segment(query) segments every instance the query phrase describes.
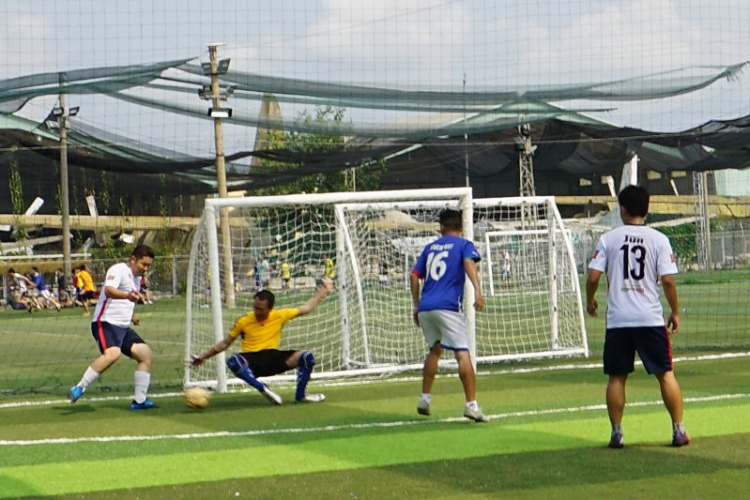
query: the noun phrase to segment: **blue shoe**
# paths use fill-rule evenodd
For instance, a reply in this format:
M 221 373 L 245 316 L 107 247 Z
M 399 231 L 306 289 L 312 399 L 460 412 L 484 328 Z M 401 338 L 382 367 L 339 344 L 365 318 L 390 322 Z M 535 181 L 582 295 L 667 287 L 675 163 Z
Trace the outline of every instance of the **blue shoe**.
M 131 410 L 144 410 L 153 409 L 158 407 L 153 401 L 148 398 L 142 403 L 138 403 L 134 400 L 131 402 L 130 407 Z
M 623 434 L 620 432 L 613 432 L 608 446 L 610 448 L 616 449 L 620 449 L 624 448 L 625 443 Z
M 82 396 L 85 391 L 86 390 L 76 385 L 72 387 L 69 391 L 68 396 L 70 403 L 74 403 Z

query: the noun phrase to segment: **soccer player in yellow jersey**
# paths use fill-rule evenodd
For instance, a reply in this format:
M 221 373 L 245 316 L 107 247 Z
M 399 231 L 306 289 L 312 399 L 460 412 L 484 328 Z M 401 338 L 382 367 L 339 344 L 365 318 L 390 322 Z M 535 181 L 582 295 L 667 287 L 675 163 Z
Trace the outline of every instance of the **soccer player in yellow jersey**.
M 84 315 L 89 315 L 89 306 L 95 299 L 95 294 L 96 290 L 92 276 L 86 269 L 86 265 L 81 265 L 77 275 L 82 287 L 81 290 L 80 300 L 84 308 Z
M 324 260 L 324 277 L 333 280 L 335 277 L 335 268 L 334 261 L 325 255 Z
M 288 262 L 284 261 L 280 266 L 281 274 L 282 289 L 290 289 L 291 271 L 291 267 Z
M 322 285 L 310 299 L 302 305 L 292 308 L 274 309 L 275 295 L 268 290 L 260 290 L 255 294 L 253 311 L 237 319 L 233 327 L 225 338 L 203 353 L 192 357 L 191 364 L 195 367 L 199 366 L 207 359 L 227 349 L 237 338 L 241 336 L 241 352 L 233 354 L 227 360 L 227 366 L 236 376 L 249 384 L 274 404 L 281 405 L 283 399 L 256 378 L 275 375 L 297 367 L 297 382 L 294 402 L 322 402 L 326 397 L 322 394 L 306 394 L 306 388 L 311 376 L 315 362 L 314 354 L 309 351 L 278 349 L 283 325 L 293 318 L 308 314 L 314 310 L 320 302 L 333 287 L 332 281 L 325 279 Z

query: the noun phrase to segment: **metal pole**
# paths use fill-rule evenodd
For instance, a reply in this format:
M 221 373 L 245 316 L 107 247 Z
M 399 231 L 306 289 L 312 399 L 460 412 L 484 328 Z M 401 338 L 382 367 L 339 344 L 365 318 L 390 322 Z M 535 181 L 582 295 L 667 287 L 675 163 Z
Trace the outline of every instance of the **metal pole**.
M 224 289 L 225 303 L 228 308 L 235 308 L 235 300 L 230 229 L 228 217 L 230 211 L 226 208 L 220 208 L 220 225 L 224 279 Z M 225 161 L 223 143 L 223 133 L 221 117 L 214 117 L 217 180 L 219 197 L 225 199 L 228 195 L 226 181 Z M 214 108 L 220 108 L 220 85 L 219 87 L 217 44 L 208 44 L 211 69 L 211 86 L 212 100 Z
M 464 73 L 463 84 L 463 96 L 464 100 L 463 104 L 464 110 L 464 157 L 465 179 L 465 186 L 470 187 L 469 163 L 468 146 L 467 120 L 466 105 L 466 73 Z
M 65 96 L 63 89 L 65 82 L 65 73 L 59 73 L 59 80 L 60 89 L 59 98 L 59 103 L 62 113 L 59 118 L 60 142 L 60 176 L 61 198 L 61 208 L 63 247 L 64 280 L 66 284 L 72 275 L 71 253 L 70 224 L 69 214 L 70 210 L 69 205 L 69 191 L 68 168 L 67 145 L 68 112 L 66 107 Z
M 702 191 L 701 195 L 704 201 L 703 204 L 703 217 L 705 226 L 706 252 L 707 256 L 706 259 L 707 265 L 706 270 L 711 270 L 712 266 L 712 248 L 710 224 L 709 195 L 707 172 L 704 171 L 700 174 L 702 178 Z

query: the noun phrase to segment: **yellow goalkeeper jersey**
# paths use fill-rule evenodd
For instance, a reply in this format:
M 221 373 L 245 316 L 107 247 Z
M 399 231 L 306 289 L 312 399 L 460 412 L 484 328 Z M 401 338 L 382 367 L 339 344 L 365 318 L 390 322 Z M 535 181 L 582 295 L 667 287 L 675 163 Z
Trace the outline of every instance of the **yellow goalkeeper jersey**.
M 269 316 L 262 322 L 257 320 L 254 312 L 250 312 L 237 320 L 229 333 L 233 337 L 241 336 L 241 352 L 255 352 L 268 349 L 278 349 L 282 330 L 284 324 L 299 315 L 297 308 L 285 308 L 283 309 L 273 309 L 269 312 Z

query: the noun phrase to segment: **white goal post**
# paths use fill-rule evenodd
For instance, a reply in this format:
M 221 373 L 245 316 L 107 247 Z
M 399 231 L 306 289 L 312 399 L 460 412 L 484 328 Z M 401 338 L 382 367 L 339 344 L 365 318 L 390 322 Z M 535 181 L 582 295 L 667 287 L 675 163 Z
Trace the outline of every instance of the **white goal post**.
M 478 362 L 588 354 L 579 291 L 572 293 L 572 279 L 578 285 L 570 246 L 552 198 L 473 200 L 470 188 L 342 193 L 208 199 L 193 241 L 187 287 L 186 357 L 203 351 L 225 336 L 235 319 L 252 310 L 252 298 L 259 285 L 275 292 L 277 308 L 298 306 L 308 300 L 325 272 L 324 261 L 335 261 L 336 288 L 313 313 L 286 323 L 280 349 L 312 349 L 318 362 L 316 378 L 385 374 L 421 368 L 427 350 L 420 330 L 413 325 L 408 275 L 424 245 L 439 237 L 438 215 L 444 208 L 462 209 L 465 237 L 474 241 L 485 259 L 480 265 L 487 310 L 475 316 L 473 307 L 466 308 L 472 358 Z M 497 248 L 511 248 L 514 234 L 501 232 L 507 225 L 513 231 L 526 230 L 522 237 L 529 253 L 515 257 L 529 260 L 523 266 L 533 277 L 527 288 L 492 287 Z M 226 371 L 223 355 L 216 356 L 197 369 L 186 369 L 184 384 L 210 386 L 222 391 L 239 381 Z M 221 214 L 228 214 L 232 245 L 230 266 L 225 265 L 217 228 Z M 223 300 L 224 269 L 232 269 L 236 307 L 229 310 Z M 547 292 L 540 299 L 540 273 L 553 272 L 546 280 Z M 467 281 L 465 304 L 474 303 L 473 289 Z M 577 308 L 570 301 L 559 294 L 563 293 L 577 301 Z M 288 270 L 289 277 L 284 280 L 282 268 Z M 440 363 L 453 364 L 447 357 Z M 277 378 L 292 379 L 292 375 Z

